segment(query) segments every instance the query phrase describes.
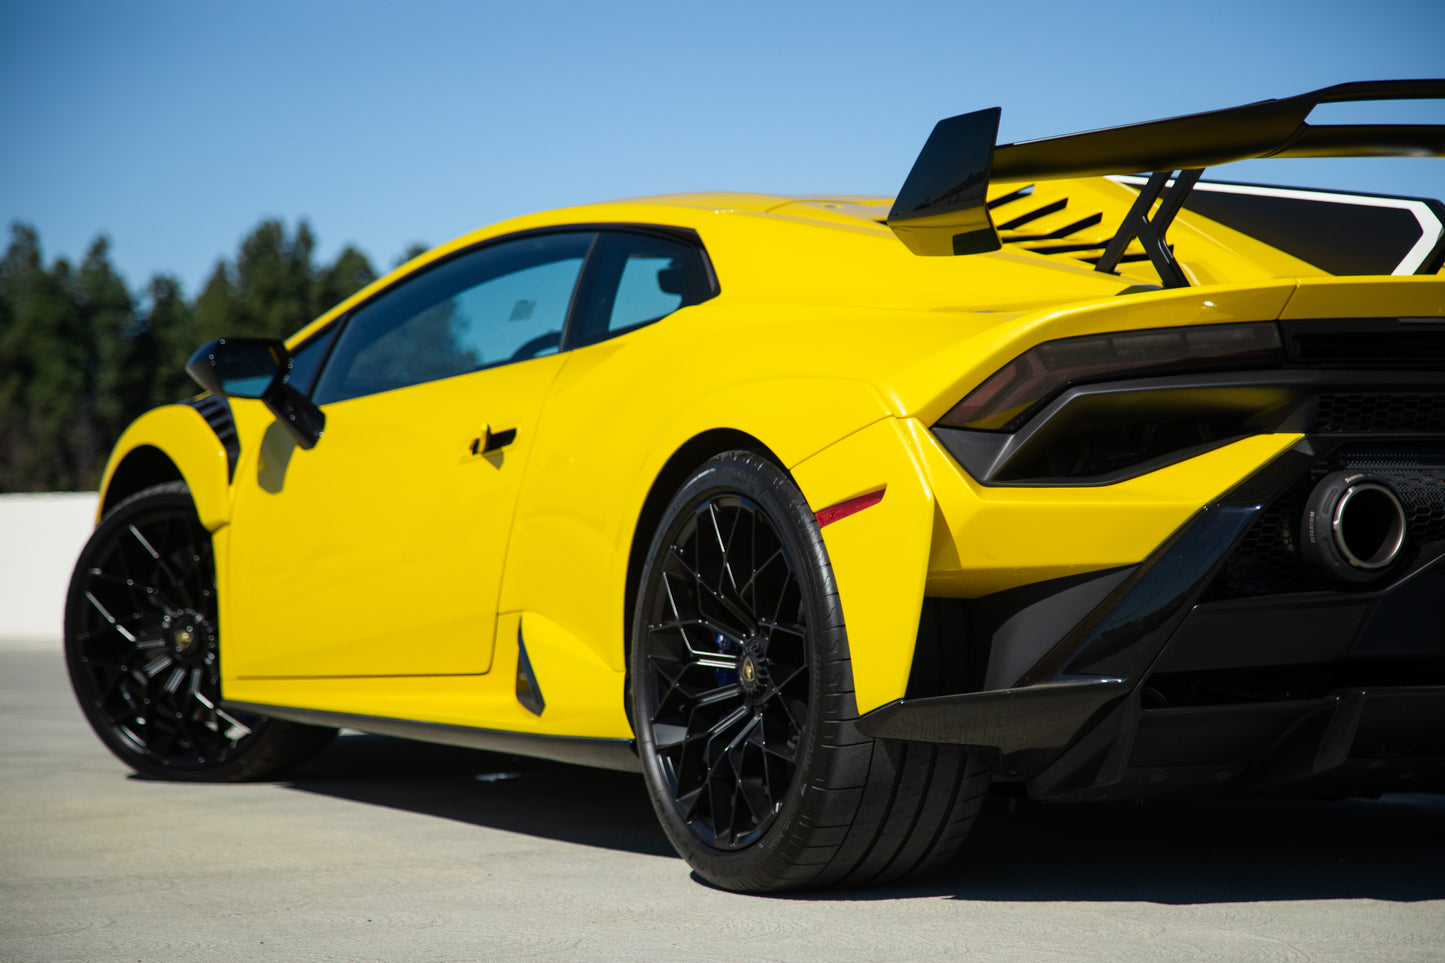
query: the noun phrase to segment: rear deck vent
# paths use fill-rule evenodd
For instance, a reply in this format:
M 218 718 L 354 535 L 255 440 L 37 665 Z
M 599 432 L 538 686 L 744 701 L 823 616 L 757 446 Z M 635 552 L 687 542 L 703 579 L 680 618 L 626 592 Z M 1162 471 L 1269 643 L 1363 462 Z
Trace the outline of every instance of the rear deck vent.
M 988 207 L 996 216 L 1009 217 L 997 225 L 1000 239 L 1005 245 L 1019 245 L 1033 253 L 1069 255 L 1091 264 L 1099 259 L 1109 240 L 1087 230 L 1102 223 L 1103 215 L 1099 210 L 1045 232 L 1031 231 L 1027 227 L 1036 221 L 1065 210 L 1069 202 L 1068 197 L 1057 197 L 1051 200 L 1034 197 L 1033 185 L 989 201 Z M 1132 251 L 1121 259 L 1126 262 L 1147 261 L 1147 254 Z

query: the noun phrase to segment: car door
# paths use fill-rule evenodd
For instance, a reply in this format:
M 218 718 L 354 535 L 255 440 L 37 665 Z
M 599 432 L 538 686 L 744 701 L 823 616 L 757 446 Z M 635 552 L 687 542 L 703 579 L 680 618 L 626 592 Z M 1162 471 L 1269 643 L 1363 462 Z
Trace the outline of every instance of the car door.
M 224 598 L 227 672 L 242 677 L 353 677 L 484 673 L 490 668 L 497 598 L 514 509 L 543 398 L 567 358 L 557 350 L 593 234 L 566 231 L 507 240 L 462 253 L 401 282 L 349 314 L 316 381 L 312 399 L 326 415 L 325 433 L 312 450 L 298 449 L 278 424 L 267 429 L 258 458 L 239 473 L 229 542 L 230 578 Z

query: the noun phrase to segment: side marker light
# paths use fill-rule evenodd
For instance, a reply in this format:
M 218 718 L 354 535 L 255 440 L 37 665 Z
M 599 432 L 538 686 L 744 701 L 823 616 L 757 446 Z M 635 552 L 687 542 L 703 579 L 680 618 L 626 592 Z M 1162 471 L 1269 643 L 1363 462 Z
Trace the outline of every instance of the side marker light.
M 861 511 L 879 503 L 883 498 L 886 490 L 886 486 L 875 491 L 856 496 L 817 511 L 815 517 L 820 528 L 838 520 Z

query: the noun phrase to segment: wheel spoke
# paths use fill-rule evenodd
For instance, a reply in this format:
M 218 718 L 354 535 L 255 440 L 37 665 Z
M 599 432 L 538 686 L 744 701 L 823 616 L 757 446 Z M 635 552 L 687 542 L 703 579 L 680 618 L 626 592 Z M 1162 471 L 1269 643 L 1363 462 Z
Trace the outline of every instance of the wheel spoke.
M 807 630 L 804 626 L 796 623 L 767 620 L 759 620 L 759 628 L 770 636 L 775 632 L 791 635 L 800 638 L 805 638 Z
M 179 579 L 171 570 L 166 560 L 134 524 L 133 524 L 128 527 L 128 531 L 154 561 L 157 573 L 163 576 L 168 583 L 170 587 L 178 587 L 181 583 Z M 169 531 L 170 520 L 168 518 L 163 534 Z M 151 586 L 160 594 L 161 585 Z
M 676 630 L 683 639 L 691 653 L 701 656 L 711 655 L 705 651 L 693 646 L 685 630 L 690 627 L 700 627 L 715 636 L 722 636 L 731 641 L 741 643 L 745 636 L 728 627 L 720 625 L 713 621 L 699 617 L 700 618 L 681 619 L 649 625 L 648 632 Z
M 785 557 L 780 546 L 764 562 L 761 566 L 755 565 L 743 587 L 745 591 L 755 591 L 758 578 L 761 572 L 767 569 L 773 562 L 781 560 L 785 562 Z
M 775 664 L 773 685 L 772 689 L 775 693 L 785 689 L 794 681 L 803 676 L 807 671 L 807 666 L 792 667 L 782 674 L 781 680 L 777 671 L 779 667 Z
M 688 565 L 674 549 L 673 557 L 684 569 L 702 591 L 732 616 L 738 620 L 743 633 L 750 633 L 753 623 L 750 614 L 709 584 L 699 571 Z
M 724 736 L 728 729 L 735 725 L 748 715 L 747 706 L 739 706 L 711 727 L 708 732 L 708 748 L 711 753 L 713 743 Z
M 99 612 L 103 619 L 128 641 L 133 643 L 137 641 L 136 637 L 123 625 L 110 612 L 95 596 L 92 592 L 88 591 L 84 593 L 85 599 Z
M 690 821 L 696 815 L 698 803 L 703 795 L 705 785 L 689 792 L 678 795 L 677 802 L 686 819 Z
M 731 573 L 729 553 L 729 541 L 724 538 L 717 516 L 716 502 L 708 502 L 707 509 L 709 528 L 716 541 L 720 557 L 720 565 L 718 587 L 719 593 L 723 587 L 720 576 L 726 575 L 734 593 L 736 593 L 736 581 Z
M 794 582 L 794 573 L 789 569 L 786 574 L 783 584 L 779 587 L 778 596 L 772 618 L 768 620 L 771 624 L 778 624 L 781 620 L 782 610 L 788 598 L 787 588 Z
M 742 688 L 736 684 L 717 688 L 705 693 L 693 697 L 694 704 L 698 709 L 740 697 L 742 693 Z

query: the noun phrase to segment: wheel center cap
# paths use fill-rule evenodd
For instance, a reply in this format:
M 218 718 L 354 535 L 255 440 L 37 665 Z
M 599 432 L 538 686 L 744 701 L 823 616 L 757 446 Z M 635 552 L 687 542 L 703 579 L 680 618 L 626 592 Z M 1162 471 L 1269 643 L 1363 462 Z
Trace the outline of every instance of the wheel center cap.
M 189 650 L 195 641 L 195 634 L 192 628 L 188 627 L 181 627 L 173 631 L 172 635 L 173 641 L 178 651 L 183 653 Z
M 744 655 L 739 665 L 739 676 L 745 686 L 751 687 L 757 684 L 758 678 L 758 670 L 757 663 L 751 655 Z
M 769 687 L 767 664 L 761 652 L 761 639 L 747 639 L 742 642 L 742 651 L 739 655 L 737 666 L 738 680 L 748 698 L 756 698 Z
M 174 655 L 189 662 L 204 656 L 207 641 L 212 635 L 209 624 L 202 615 L 190 610 L 182 610 L 167 615 L 163 621 L 162 632 Z

